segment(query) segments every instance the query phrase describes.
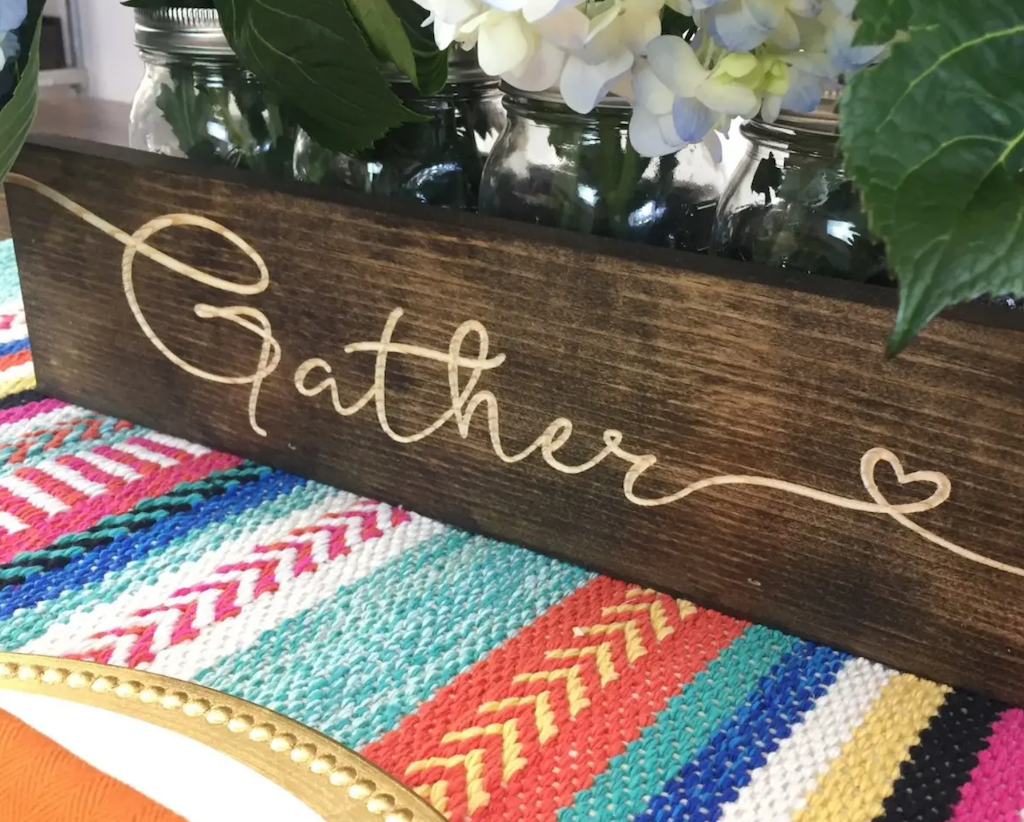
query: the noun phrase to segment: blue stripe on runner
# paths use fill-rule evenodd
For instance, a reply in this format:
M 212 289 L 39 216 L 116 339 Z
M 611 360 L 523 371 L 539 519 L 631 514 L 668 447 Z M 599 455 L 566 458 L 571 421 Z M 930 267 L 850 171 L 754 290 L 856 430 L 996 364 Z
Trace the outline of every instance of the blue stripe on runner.
M 638 814 L 678 768 L 679 763 L 692 759 L 709 740 L 717 728 L 751 699 L 751 693 L 767 673 L 792 651 L 797 639 L 759 625 L 748 629 L 727 647 L 675 695 L 671 697 L 667 705 L 627 748 L 625 752 L 611 759 L 606 769 L 595 777 L 592 786 L 577 793 L 571 806 L 558 811 L 558 822 L 622 822 Z
M 28 338 L 20 338 L 4 343 L 0 343 L 0 356 L 3 356 L 25 350 L 29 349 L 29 342 Z
M 75 558 L 65 567 L 33 576 L 23 584 L 0 590 L 0 620 L 9 619 L 17 610 L 31 608 L 46 600 L 55 598 L 119 570 L 132 561 L 138 561 L 163 550 L 172 540 L 194 530 L 202 531 L 232 515 L 246 513 L 247 509 L 263 500 L 285 493 L 307 481 L 277 470 L 258 480 L 228 489 L 223 493 L 203 501 L 194 508 L 170 516 L 145 529 L 116 538 L 107 545 Z
M 196 675 L 195 681 L 277 710 L 356 749 L 386 733 L 448 682 L 594 576 L 585 571 L 511 545 L 501 544 L 451 529 L 396 558 L 314 608 L 262 634 L 251 647 L 227 657 Z
M 765 764 L 767 755 L 778 748 L 780 742 L 790 736 L 793 727 L 827 690 L 846 661 L 851 658 L 847 654 L 806 642 L 799 642 L 781 664 L 764 676 L 746 704 L 724 723 L 697 754 L 678 771 L 650 801 L 645 811 L 636 817 L 637 822 L 715 822 L 721 815 L 723 805 L 736 799 L 740 789 L 749 783 L 753 771 Z

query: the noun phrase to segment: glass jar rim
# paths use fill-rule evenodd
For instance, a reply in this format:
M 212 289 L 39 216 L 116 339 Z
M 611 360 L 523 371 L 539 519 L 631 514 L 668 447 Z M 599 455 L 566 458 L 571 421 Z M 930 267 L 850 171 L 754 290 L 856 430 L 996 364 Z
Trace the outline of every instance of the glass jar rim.
M 229 60 L 237 59 L 221 27 L 217 9 L 177 7 L 160 8 L 140 8 L 135 10 L 135 43 L 145 59 L 146 54 L 191 56 Z

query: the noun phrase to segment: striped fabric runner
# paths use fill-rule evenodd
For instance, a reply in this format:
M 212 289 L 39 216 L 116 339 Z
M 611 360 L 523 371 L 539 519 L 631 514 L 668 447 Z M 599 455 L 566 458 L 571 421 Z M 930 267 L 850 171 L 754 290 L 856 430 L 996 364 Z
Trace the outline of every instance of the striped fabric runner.
M 132 666 L 186 678 L 268 706 L 356 748 L 417 790 L 452 820 L 707 822 L 1021 822 L 1024 805 L 1024 712 L 553 560 L 450 528 L 415 515 L 36 394 L 10 243 L 0 245 L 0 647 Z

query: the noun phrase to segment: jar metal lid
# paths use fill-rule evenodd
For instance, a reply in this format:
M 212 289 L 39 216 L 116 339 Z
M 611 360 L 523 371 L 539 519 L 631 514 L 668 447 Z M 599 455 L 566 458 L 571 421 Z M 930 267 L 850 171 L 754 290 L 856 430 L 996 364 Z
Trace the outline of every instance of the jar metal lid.
M 218 13 L 215 9 L 174 7 L 170 8 L 135 9 L 135 44 L 143 52 L 170 54 L 226 59 L 234 59 L 234 54 L 221 28 Z
M 448 51 L 448 84 L 466 84 L 477 83 L 498 85 L 498 80 L 486 74 L 479 66 L 476 49 L 465 50 L 453 45 Z M 410 83 L 410 79 L 396 67 L 392 64 L 383 64 L 382 72 L 390 83 Z

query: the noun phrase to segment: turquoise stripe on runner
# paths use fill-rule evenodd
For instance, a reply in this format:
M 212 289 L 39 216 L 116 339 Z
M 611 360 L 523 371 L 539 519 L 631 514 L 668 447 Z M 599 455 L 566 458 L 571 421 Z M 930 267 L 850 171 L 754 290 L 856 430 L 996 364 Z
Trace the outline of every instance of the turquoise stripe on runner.
M 591 787 L 576 794 L 573 805 L 558 811 L 558 822 L 621 822 L 642 812 L 651 798 L 661 791 L 667 780 L 707 744 L 712 734 L 742 706 L 763 677 L 794 648 L 798 640 L 762 626 L 754 626 L 739 637 L 678 693 L 622 754 L 610 760 L 607 769 L 596 777 Z
M 112 602 L 123 593 L 137 590 L 156 581 L 163 572 L 176 570 L 188 561 L 197 559 L 229 539 L 242 536 L 267 523 L 284 519 L 294 511 L 314 505 L 337 491 L 329 487 L 301 480 L 302 484 L 282 495 L 271 482 L 264 486 L 268 495 L 264 500 L 229 515 L 216 524 L 200 518 L 189 520 L 187 529 L 167 542 L 163 547 L 156 545 L 150 547 L 145 559 L 131 561 L 115 574 L 106 575 L 100 580 L 66 590 L 29 608 L 22 609 L 0 623 L 0 650 L 14 651 L 45 634 L 52 625 L 59 622 L 67 623 L 81 613 L 89 613 L 99 605 Z
M 279 711 L 356 749 L 386 733 L 448 682 L 594 576 L 589 573 L 520 548 L 455 531 L 449 531 L 411 550 L 338 593 L 335 597 L 261 635 L 250 648 L 230 656 L 198 674 L 196 681 Z
M 20 286 L 15 258 L 13 241 L 8 240 L 0 242 L 0 304 L 17 299 L 20 300 Z

